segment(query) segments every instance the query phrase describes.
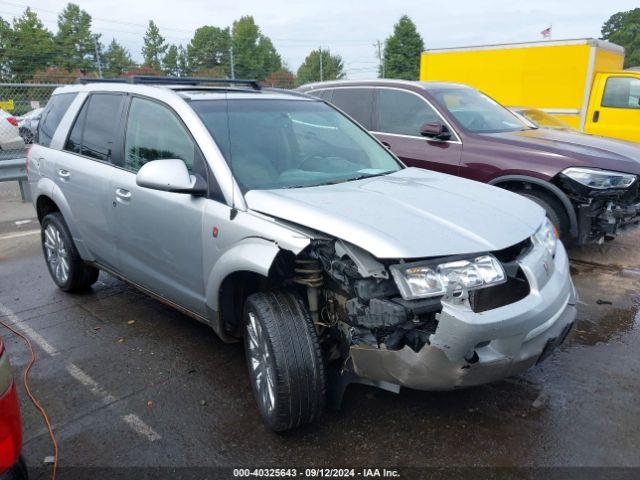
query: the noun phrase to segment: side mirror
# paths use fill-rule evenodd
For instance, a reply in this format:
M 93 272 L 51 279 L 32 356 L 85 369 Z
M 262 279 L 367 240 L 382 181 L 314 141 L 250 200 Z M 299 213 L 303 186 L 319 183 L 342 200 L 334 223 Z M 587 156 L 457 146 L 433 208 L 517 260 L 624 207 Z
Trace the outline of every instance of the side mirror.
M 179 159 L 162 159 L 148 162 L 141 167 L 136 176 L 136 184 L 141 187 L 162 191 L 177 193 L 186 193 L 194 195 L 203 195 L 207 193 L 207 188 L 206 181 L 198 174 L 190 174 L 185 163 Z
M 422 136 L 429 137 L 440 140 L 447 140 L 451 138 L 451 134 L 445 125 L 441 123 L 437 122 L 427 123 L 422 126 L 420 133 Z

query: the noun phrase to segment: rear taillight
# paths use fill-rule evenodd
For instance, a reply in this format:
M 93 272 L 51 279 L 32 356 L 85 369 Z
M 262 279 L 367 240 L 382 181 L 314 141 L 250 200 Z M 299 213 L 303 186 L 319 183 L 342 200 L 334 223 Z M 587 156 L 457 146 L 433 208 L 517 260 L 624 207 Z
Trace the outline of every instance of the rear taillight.
M 18 460 L 20 454 L 22 438 L 20 412 L 15 384 L 12 380 L 9 387 L 0 392 L 0 476 L 13 466 Z M 0 368 L 9 368 L 7 360 L 3 357 L 5 354 L 4 344 L 0 338 Z
M 18 127 L 18 123 L 17 120 L 13 117 L 7 117 L 7 121 L 14 126 Z

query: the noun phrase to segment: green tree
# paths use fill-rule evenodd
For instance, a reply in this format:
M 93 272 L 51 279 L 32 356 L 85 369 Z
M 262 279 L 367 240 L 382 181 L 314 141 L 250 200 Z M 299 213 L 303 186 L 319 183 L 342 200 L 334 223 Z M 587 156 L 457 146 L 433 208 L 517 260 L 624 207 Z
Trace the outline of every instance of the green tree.
M 181 44 L 178 48 L 178 57 L 177 61 L 178 65 L 178 69 L 181 76 L 187 76 L 191 74 L 190 68 L 188 62 L 187 53 L 184 47 Z
M 101 58 L 103 65 L 103 75 L 106 77 L 119 77 L 126 71 L 134 67 L 134 63 L 127 49 L 121 46 L 114 38 Z
M 0 80 L 5 81 L 10 80 L 11 74 L 11 64 L 9 60 L 8 53 L 12 39 L 12 30 L 10 24 L 1 17 L 0 18 Z
M 167 50 L 162 61 L 163 67 L 163 71 L 166 75 L 173 76 L 180 76 L 180 71 L 178 59 L 179 52 L 177 45 L 171 44 L 167 49 Z
M 611 16 L 604 24 L 601 31 L 602 39 L 604 39 L 622 46 L 625 48 L 625 58 L 624 67 L 640 66 L 640 7 L 635 9 L 623 12 L 619 12 Z
M 190 73 L 197 74 L 207 70 L 215 69 L 220 69 L 228 75 L 229 59 L 230 33 L 228 28 L 223 29 L 212 26 L 203 26 L 196 30 L 193 37 L 186 48 L 186 54 L 183 59 L 186 68 Z
M 244 16 L 237 20 L 233 23 L 231 35 L 232 39 L 234 62 L 234 70 L 236 78 L 254 78 L 262 80 L 274 72 L 282 68 L 282 60 L 272 43 L 270 39 L 262 34 L 259 27 L 255 22 L 252 16 Z
M 157 71 L 161 71 L 162 67 L 161 63 L 168 46 L 155 23 L 150 19 L 147 30 L 143 39 L 142 55 L 144 60 L 143 65 L 151 68 Z
M 52 33 L 46 29 L 38 17 L 31 9 L 27 8 L 21 17 L 15 18 L 11 29 L 7 30 L 3 27 L 4 42 L 3 69 L 7 69 L 7 73 L 12 81 L 25 81 L 31 78 L 36 71 L 45 69 L 52 64 L 54 59 L 55 47 Z
M 419 70 L 420 56 L 424 49 L 424 43 L 422 38 L 417 31 L 416 26 L 408 16 L 404 15 L 399 20 L 394 26 L 394 31 L 392 35 L 386 39 L 384 49 L 383 60 L 384 68 L 379 70 L 379 76 L 386 78 L 396 78 L 408 80 L 418 80 L 419 76 Z
M 309 53 L 300 67 L 297 72 L 297 80 L 300 85 L 311 82 L 315 82 L 323 80 L 330 80 L 341 79 L 345 77 L 343 61 L 339 55 L 332 55 L 328 49 L 318 49 Z M 322 76 L 320 68 L 321 64 L 320 60 L 322 57 Z
M 69 70 L 75 69 L 79 69 L 83 71 L 88 71 L 96 68 L 95 45 L 99 37 L 94 37 L 91 32 L 91 16 L 77 5 L 70 2 L 58 16 L 58 31 L 55 37 L 55 41 L 58 51 L 56 65 L 61 68 Z

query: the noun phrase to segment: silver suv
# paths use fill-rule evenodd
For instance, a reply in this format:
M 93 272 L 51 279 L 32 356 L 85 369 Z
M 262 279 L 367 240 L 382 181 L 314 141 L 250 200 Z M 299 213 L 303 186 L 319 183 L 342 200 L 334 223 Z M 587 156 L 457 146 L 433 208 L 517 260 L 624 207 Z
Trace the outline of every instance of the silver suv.
M 327 398 L 337 403 L 349 382 L 360 382 L 397 392 L 401 386 L 425 390 L 444 390 L 481 384 L 511 375 L 540 361 L 567 336 L 575 316 L 575 292 L 570 278 L 567 255 L 540 207 L 516 194 L 473 181 L 404 166 L 393 154 L 346 115 L 323 101 L 298 93 L 263 89 L 255 82 L 135 77 L 128 82 L 90 83 L 57 88 L 42 117 L 35 144 L 28 154 L 29 179 L 42 231 L 43 250 L 53 281 L 66 292 L 89 289 L 103 269 L 210 326 L 224 341 L 244 340 L 251 381 L 263 420 L 274 430 L 286 430 L 317 419 Z

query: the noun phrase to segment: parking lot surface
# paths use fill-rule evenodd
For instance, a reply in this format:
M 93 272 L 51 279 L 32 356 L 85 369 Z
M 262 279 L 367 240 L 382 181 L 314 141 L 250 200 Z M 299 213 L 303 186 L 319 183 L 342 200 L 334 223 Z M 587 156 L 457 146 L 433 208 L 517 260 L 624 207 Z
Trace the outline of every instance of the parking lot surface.
M 278 436 L 263 426 L 249 384 L 242 344 L 223 344 L 210 329 L 103 273 L 91 293 L 70 296 L 57 289 L 46 271 L 32 206 L 22 204 L 12 187 L 0 184 L 0 318 L 25 332 L 33 342 L 39 359 L 31 372 L 30 386 L 51 417 L 60 449 L 61 478 L 74 478 L 64 469 L 75 466 L 110 467 L 179 467 L 407 466 L 640 466 L 640 252 L 640 232 L 631 233 L 605 245 L 571 251 L 573 277 L 580 296 L 578 320 L 566 343 L 541 364 L 516 377 L 485 386 L 460 391 L 436 393 L 403 390 L 397 395 L 361 385 L 349 386 L 340 412 L 327 412 L 317 424 Z M 25 456 L 30 466 L 38 467 L 53 450 L 42 419 L 28 401 L 21 384 Z M 21 340 L 0 326 L 18 379 L 30 356 Z M 46 470 L 37 469 L 34 478 L 46 478 Z

